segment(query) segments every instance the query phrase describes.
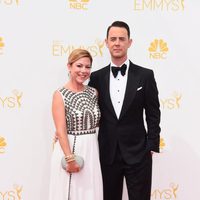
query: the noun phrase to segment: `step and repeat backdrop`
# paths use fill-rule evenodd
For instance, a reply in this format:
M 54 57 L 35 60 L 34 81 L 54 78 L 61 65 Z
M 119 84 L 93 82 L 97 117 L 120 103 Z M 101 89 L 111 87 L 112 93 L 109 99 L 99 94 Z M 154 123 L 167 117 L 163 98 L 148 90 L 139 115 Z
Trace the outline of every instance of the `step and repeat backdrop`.
M 196 0 L 111 0 L 107 1 L 99 0 L 36 0 L 32 1 L 18 0 L 0 0 L 0 200 L 48 200 L 49 168 L 55 129 L 53 123 L 51 112 L 52 93 L 69 79 L 66 65 L 67 57 L 74 48 L 84 48 L 90 51 L 94 59 L 92 71 L 102 68 L 110 62 L 109 53 L 104 42 L 107 27 L 115 20 L 121 20 L 127 22 L 130 26 L 133 43 L 129 51 L 129 57 L 134 63 L 154 70 L 159 92 L 159 96 L 162 115 L 161 124 L 161 138 L 160 143 L 161 153 L 153 155 L 153 179 L 151 200 L 198 200 L 200 195 L 200 152 L 199 147 L 200 133 L 199 129 L 200 97 L 200 67 L 199 63 L 200 29 L 200 2 Z M 126 186 L 124 186 L 123 200 L 128 200 Z

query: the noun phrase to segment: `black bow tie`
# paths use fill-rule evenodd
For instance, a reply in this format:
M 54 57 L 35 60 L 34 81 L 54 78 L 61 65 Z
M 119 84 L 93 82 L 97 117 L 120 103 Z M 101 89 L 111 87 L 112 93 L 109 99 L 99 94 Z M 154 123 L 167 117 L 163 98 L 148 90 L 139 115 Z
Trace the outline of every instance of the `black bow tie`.
M 126 72 L 127 67 L 126 64 L 124 64 L 120 67 L 112 67 L 111 69 L 114 77 L 116 78 L 116 76 L 117 76 L 119 71 L 120 71 L 122 76 L 124 76 Z

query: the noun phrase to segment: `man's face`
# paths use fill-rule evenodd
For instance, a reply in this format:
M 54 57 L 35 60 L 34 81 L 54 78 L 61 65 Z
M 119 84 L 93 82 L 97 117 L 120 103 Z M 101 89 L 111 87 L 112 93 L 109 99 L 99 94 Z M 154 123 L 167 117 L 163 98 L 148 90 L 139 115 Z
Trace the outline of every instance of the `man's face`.
M 105 42 L 110 52 L 112 58 L 117 59 L 123 58 L 127 57 L 127 51 L 130 46 L 131 46 L 132 40 L 128 38 L 128 33 L 126 29 L 125 28 L 117 27 L 111 27 L 109 31 L 108 36 Z

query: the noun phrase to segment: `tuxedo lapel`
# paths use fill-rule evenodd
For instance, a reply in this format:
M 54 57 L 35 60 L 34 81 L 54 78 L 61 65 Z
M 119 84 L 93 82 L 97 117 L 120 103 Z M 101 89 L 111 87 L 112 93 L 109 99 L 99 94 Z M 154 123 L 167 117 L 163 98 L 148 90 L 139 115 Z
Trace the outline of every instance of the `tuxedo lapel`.
M 105 102 L 105 104 L 113 115 L 117 118 L 113 105 L 111 100 L 110 93 L 110 86 L 109 88 L 110 84 L 110 65 L 108 66 L 107 67 L 105 71 L 105 74 L 103 75 L 104 79 L 102 79 L 102 88 L 101 86 L 102 93 L 104 97 L 103 98 Z
M 119 119 L 121 119 L 128 109 L 135 96 L 139 82 L 139 77 L 137 76 L 137 72 L 136 68 L 135 68 L 133 63 L 130 63 L 128 74 L 127 84 L 125 94 L 123 103 Z

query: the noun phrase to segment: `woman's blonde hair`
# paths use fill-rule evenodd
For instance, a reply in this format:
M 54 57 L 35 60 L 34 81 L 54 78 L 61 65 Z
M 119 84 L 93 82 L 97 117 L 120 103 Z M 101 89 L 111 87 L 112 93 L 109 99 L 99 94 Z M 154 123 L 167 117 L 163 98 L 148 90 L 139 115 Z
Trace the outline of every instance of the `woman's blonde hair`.
M 88 57 L 90 59 L 91 63 L 92 66 L 92 63 L 93 59 L 91 55 L 87 50 L 83 49 L 76 49 L 72 51 L 68 58 L 68 64 L 70 65 L 77 61 L 78 60 L 84 57 Z

